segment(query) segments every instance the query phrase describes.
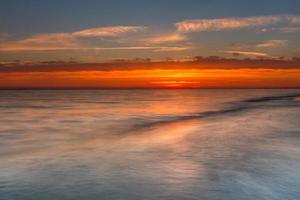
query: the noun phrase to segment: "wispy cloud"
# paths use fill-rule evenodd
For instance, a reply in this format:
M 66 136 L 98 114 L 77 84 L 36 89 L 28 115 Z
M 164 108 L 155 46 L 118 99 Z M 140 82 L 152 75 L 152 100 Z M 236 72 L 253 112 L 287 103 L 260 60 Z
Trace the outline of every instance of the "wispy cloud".
M 163 47 L 155 49 L 154 51 L 159 52 L 171 52 L 180 51 L 184 51 L 192 49 L 194 47 L 185 46 L 187 47 L 171 47 L 167 46 L 169 47 Z
M 109 27 L 102 27 L 87 29 L 72 33 L 73 36 L 80 37 L 112 37 L 120 35 L 126 33 L 143 31 L 147 29 L 147 27 L 141 26 L 111 26 Z
M 184 51 L 189 49 L 192 47 L 170 46 L 134 46 L 112 47 L 87 47 L 81 46 L 75 42 L 59 40 L 57 41 L 51 41 L 51 42 L 47 39 L 35 38 L 31 38 L 29 39 L 24 40 L 17 42 L 13 42 L 5 45 L 5 47 L 1 46 L 0 47 L 0 52 L 8 52 L 41 51 L 66 51 L 70 50 L 75 51 L 83 51 L 87 50 L 104 51 L 109 51 L 116 50 L 114 51 L 131 50 L 147 50 L 159 52 L 159 51 L 163 52 L 174 51 Z M 66 42 L 64 43 L 61 42 Z
M 2 42 L 0 45 L 0 52 L 11 52 L 34 51 L 51 51 L 74 50 L 95 50 L 99 51 L 122 50 L 147 50 L 159 52 L 165 51 L 163 52 L 172 51 L 184 51 L 189 49 L 192 47 L 184 46 L 161 46 L 158 44 L 164 43 L 185 40 L 186 36 L 176 33 L 167 35 L 163 35 L 151 38 L 144 41 L 147 45 L 136 43 L 133 46 L 132 43 L 128 43 L 128 46 L 114 47 L 104 47 L 86 44 L 80 39 L 83 37 L 115 37 L 120 36 L 126 33 L 134 33 L 148 29 L 147 27 L 139 26 L 112 26 L 110 27 L 104 27 L 87 29 L 71 33 L 58 33 L 38 34 L 28 38 L 22 40 Z
M 51 33 L 39 34 L 31 36 L 31 37 L 20 40 L 14 41 L 8 41 L 0 43 L 0 51 L 4 52 L 5 51 L 44 51 L 65 50 L 73 50 L 94 49 L 98 48 L 92 48 L 84 46 L 80 41 L 80 37 L 114 37 L 119 36 L 126 33 L 133 33 L 147 29 L 146 27 L 138 26 L 110 26 L 112 27 L 107 27 L 87 29 L 76 32 L 70 33 Z
M 112 47 L 96 48 L 98 47 L 92 48 L 80 48 L 83 50 L 117 50 L 144 50 L 161 51 L 184 51 L 189 49 L 192 47 L 186 47 L 168 46 L 130 46 L 128 47 Z
M 266 40 L 268 41 L 264 41 L 256 45 L 256 47 L 261 48 L 268 48 L 273 47 L 284 46 L 289 42 L 286 40 Z
M 225 51 L 225 53 L 231 54 L 235 56 L 249 56 L 262 57 L 266 57 L 269 55 L 267 54 L 262 52 L 242 51 Z
M 263 28 L 259 31 L 264 32 L 275 32 L 288 33 L 292 33 L 299 32 L 300 30 L 300 26 L 285 26 L 283 27 L 277 27 Z
M 48 34 L 40 34 L 32 36 L 32 37 L 21 40 L 16 41 L 4 42 L 0 45 L 0 51 L 29 51 L 50 50 L 62 50 L 66 49 L 79 48 L 79 44 L 76 41 L 70 34 L 64 33 L 52 33 Z
M 155 44 L 168 43 L 178 42 L 187 40 L 187 36 L 184 35 L 179 33 L 172 33 L 170 34 L 165 34 L 149 38 L 145 39 L 144 41 L 151 44 Z
M 272 16 L 259 16 L 240 18 L 231 18 L 209 19 L 203 19 L 187 20 L 176 23 L 177 30 L 181 32 L 195 32 L 214 31 L 231 30 L 244 28 L 257 27 L 272 25 L 283 24 L 296 24 L 300 23 L 300 17 L 292 15 L 274 15 Z

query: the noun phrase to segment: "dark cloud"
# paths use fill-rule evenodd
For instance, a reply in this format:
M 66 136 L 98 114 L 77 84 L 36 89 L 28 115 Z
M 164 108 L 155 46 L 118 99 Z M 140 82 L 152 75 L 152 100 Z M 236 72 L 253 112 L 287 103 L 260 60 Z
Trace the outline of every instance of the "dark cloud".
M 206 57 L 199 56 L 190 61 L 167 61 L 153 62 L 149 59 L 120 60 L 104 63 L 83 63 L 71 61 L 70 62 L 58 61 L 46 61 L 35 63 L 24 63 L 17 61 L 6 63 L 0 63 L 0 73 L 11 72 L 56 72 L 63 71 L 67 72 L 86 71 L 117 71 L 140 70 L 163 69 L 241 69 L 245 68 L 250 69 L 300 69 L 300 58 L 296 57 L 290 60 L 280 59 L 252 59 L 248 58 L 242 59 L 226 58 L 214 56 Z

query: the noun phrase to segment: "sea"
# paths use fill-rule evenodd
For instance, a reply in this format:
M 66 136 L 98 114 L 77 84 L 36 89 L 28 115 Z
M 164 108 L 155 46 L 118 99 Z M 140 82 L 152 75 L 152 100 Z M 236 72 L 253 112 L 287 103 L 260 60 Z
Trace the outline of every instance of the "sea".
M 0 90 L 0 200 L 145 200 L 300 200 L 300 90 L 294 89 L 268 90 L 260 89 L 195 89 L 189 90 L 163 89 L 132 90 Z

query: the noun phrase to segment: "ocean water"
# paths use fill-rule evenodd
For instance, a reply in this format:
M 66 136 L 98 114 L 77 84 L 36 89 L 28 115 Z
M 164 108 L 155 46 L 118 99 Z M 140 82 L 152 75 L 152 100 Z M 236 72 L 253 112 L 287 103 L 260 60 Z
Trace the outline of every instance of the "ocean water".
M 12 91 L 0 91 L 0 200 L 58 200 L 62 199 L 141 200 L 163 199 L 170 200 L 194 199 L 213 200 L 254 200 L 258 199 L 277 200 L 300 200 L 300 90 L 57 90 L 34 90 Z

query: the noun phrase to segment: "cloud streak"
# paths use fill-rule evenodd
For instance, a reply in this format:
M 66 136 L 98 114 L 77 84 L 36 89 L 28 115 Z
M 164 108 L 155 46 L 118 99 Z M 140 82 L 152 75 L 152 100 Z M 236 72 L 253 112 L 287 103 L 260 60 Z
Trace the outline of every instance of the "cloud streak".
M 127 50 L 150 49 L 169 49 L 166 47 L 145 47 L 141 46 L 131 47 L 111 47 L 104 48 L 87 46 L 82 43 L 80 39 L 86 37 L 118 37 L 124 34 L 129 33 L 135 33 L 146 30 L 148 27 L 138 26 L 111 26 L 109 27 L 102 27 L 98 28 L 86 29 L 79 31 L 71 33 L 52 33 L 38 34 L 21 40 L 13 41 L 5 41 L 0 44 L 0 52 L 7 52 L 42 51 L 48 51 L 71 50 Z M 173 49 L 170 47 L 171 51 Z
M 103 27 L 87 29 L 72 33 L 73 36 L 80 37 L 114 37 L 118 36 L 122 34 L 129 33 L 134 33 L 146 30 L 147 28 L 148 27 L 140 26 L 111 26 L 109 27 Z
M 189 49 L 192 47 L 186 46 L 160 46 L 159 44 L 165 43 L 185 40 L 185 36 L 177 34 L 164 35 L 149 39 L 147 41 L 143 41 L 149 44 L 147 45 L 140 45 L 138 44 L 118 47 L 106 47 L 86 45 L 80 40 L 83 37 L 118 37 L 124 34 L 129 33 L 135 33 L 146 30 L 148 27 L 138 26 L 113 26 L 109 27 L 106 27 L 87 29 L 76 32 L 70 33 L 58 33 L 38 34 L 28 38 L 22 40 L 14 41 L 2 42 L 0 45 L 0 52 L 15 52 L 38 51 L 66 51 L 70 50 L 77 51 L 91 50 L 102 51 L 109 51 L 116 50 L 114 51 L 131 50 L 147 50 L 155 52 L 161 52 L 184 51 Z
M 285 46 L 288 42 L 287 40 L 269 40 L 265 41 L 256 45 L 256 47 L 261 48 L 268 48 L 281 46 Z
M 150 38 L 145 39 L 144 41 L 151 44 L 155 44 L 168 43 L 178 42 L 187 40 L 187 36 L 182 34 L 176 33 L 173 33 L 169 34 L 165 34 L 157 36 Z
M 193 47 L 185 46 L 187 47 L 181 46 L 135 46 L 113 47 L 84 47 L 80 46 L 75 43 L 73 43 L 67 44 L 69 45 L 53 42 L 44 41 L 41 43 L 40 42 L 33 44 L 32 40 L 31 38 L 29 42 L 26 40 L 18 42 L 12 43 L 8 46 L 4 48 L 0 48 L 0 52 L 18 52 L 33 51 L 31 52 L 38 51 L 70 51 L 68 50 L 79 51 L 91 50 L 100 51 L 114 51 L 135 50 L 148 50 L 158 52 L 179 51 L 183 51 L 191 49 Z
M 29 38 L 17 41 L 3 42 L 0 46 L 0 51 L 4 52 L 8 51 L 37 51 L 56 50 L 63 50 L 70 49 L 79 48 L 79 44 L 77 43 L 76 39 L 71 36 L 70 34 L 64 33 L 51 33 L 49 34 L 41 34 L 35 35 Z
M 187 20 L 179 22 L 175 24 L 176 27 L 179 32 L 196 32 L 217 31 L 232 30 L 245 28 L 258 27 L 273 25 L 282 24 L 296 24 L 300 23 L 300 17 L 292 15 L 274 15 L 270 16 L 259 16 L 240 18 L 230 18 L 208 19 L 203 19 Z
M 225 53 L 231 54 L 235 56 L 249 56 L 262 57 L 266 57 L 269 55 L 267 54 L 262 52 L 242 51 L 225 51 Z
M 127 47 L 108 47 L 100 48 L 102 47 L 88 48 L 80 48 L 83 50 L 144 50 L 161 51 L 182 51 L 190 49 L 192 47 L 186 47 L 168 46 L 131 46 Z

